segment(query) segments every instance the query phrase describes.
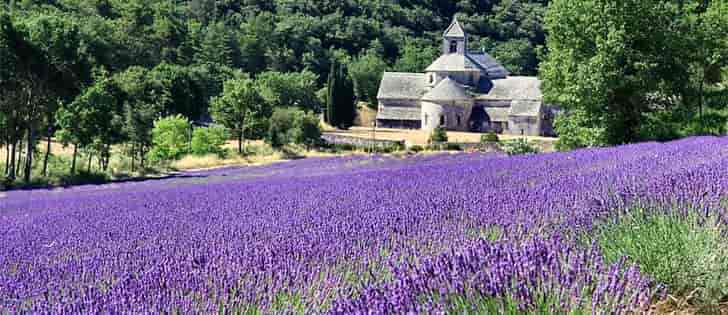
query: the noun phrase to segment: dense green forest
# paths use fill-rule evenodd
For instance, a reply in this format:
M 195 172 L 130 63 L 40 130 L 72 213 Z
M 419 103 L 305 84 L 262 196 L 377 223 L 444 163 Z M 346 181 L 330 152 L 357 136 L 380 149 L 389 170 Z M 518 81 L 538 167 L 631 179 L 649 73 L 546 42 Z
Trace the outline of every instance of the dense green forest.
M 112 145 L 124 144 L 125 154 L 143 165 L 153 143 L 151 135 L 155 120 L 179 114 L 196 123 L 224 123 L 238 139 L 263 138 L 270 132 L 270 119 L 276 109 L 294 107 L 315 114 L 338 112 L 347 117 L 325 117 L 343 127 L 349 124 L 354 99 L 376 106 L 376 92 L 383 71 L 421 72 L 438 54 L 442 32 L 456 15 L 470 34 L 470 49 L 487 51 L 516 75 L 541 75 L 547 100 L 563 106 L 566 114 L 556 122 L 564 148 L 612 144 L 653 139 L 664 140 L 692 134 L 725 132 L 726 51 L 728 27 L 726 1 L 672 1 L 540 0 L 462 0 L 458 1 L 380 0 L 0 0 L 0 145 L 6 146 L 5 174 L 24 173 L 27 180 L 34 163 L 47 164 L 48 156 L 34 157 L 34 152 L 41 142 L 54 138 L 103 162 L 108 159 Z
M 225 101 L 245 94 L 248 104 L 237 104 L 238 114 L 245 126 L 230 125 L 239 138 L 262 138 L 268 128 L 268 121 L 275 108 L 293 106 L 316 113 L 322 112 L 328 97 L 334 97 L 327 85 L 350 87 L 358 100 L 374 104 L 382 71 L 422 71 L 437 55 L 440 35 L 457 12 L 473 36 L 471 49 L 491 51 L 515 73 L 535 75 L 537 71 L 537 51 L 544 43 L 542 24 L 546 5 L 545 1 L 413 1 L 319 1 L 203 0 L 181 1 L 159 0 L 84 0 L 4 1 L 0 4 L 0 51 L 2 60 L 0 96 L 2 143 L 11 146 L 6 161 L 6 173 L 16 173 L 24 166 L 27 180 L 34 161 L 33 153 L 37 143 L 52 136 L 78 149 L 106 160 L 112 144 L 124 143 L 128 147 L 127 154 L 143 164 L 150 148 L 153 123 L 157 118 L 179 114 L 199 123 L 211 120 L 210 102 L 219 99 L 218 104 L 235 105 Z M 332 82 L 331 69 L 345 69 L 344 82 Z M 25 156 L 22 167 L 14 154 L 21 156 L 25 144 Z M 336 91 L 338 103 L 342 94 Z M 345 108 L 337 112 L 351 112 Z

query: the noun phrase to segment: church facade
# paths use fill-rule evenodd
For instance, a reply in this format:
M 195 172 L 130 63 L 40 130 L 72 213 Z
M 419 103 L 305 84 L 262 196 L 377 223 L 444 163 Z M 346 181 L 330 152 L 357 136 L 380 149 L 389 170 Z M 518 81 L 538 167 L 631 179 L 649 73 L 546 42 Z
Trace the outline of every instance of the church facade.
M 492 57 L 484 52 L 475 53 L 467 51 L 468 37 L 461 24 L 455 19 L 444 33 L 443 38 L 442 55 L 421 73 L 407 73 L 385 72 L 378 93 L 379 106 L 377 116 L 378 127 L 417 129 L 429 131 L 438 127 L 443 127 L 448 130 L 503 133 L 530 136 L 553 135 L 553 112 L 551 108 L 544 106 L 539 79 L 535 77 L 510 76 L 507 70 Z

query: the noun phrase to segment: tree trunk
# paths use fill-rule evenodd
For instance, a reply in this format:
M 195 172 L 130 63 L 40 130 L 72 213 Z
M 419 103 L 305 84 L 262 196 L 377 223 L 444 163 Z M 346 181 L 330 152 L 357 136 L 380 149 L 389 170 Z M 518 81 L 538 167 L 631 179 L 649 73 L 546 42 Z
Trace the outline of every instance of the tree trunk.
M 88 155 L 87 172 L 87 173 L 91 173 L 92 158 L 93 158 L 92 154 L 89 153 Z
M 131 172 L 133 173 L 135 170 L 135 162 L 136 156 L 135 147 L 132 143 L 131 156 Z
M 43 173 L 42 171 L 43 176 L 47 176 L 49 158 L 51 150 L 51 136 L 52 132 L 49 128 L 49 133 L 47 139 L 46 151 L 45 153 L 43 165 Z
M 11 181 L 15 179 L 15 172 L 16 156 L 15 151 L 16 153 L 16 142 L 17 141 L 13 140 L 11 145 L 11 149 L 9 166 L 7 171 L 7 175 Z
M 703 75 L 699 86 L 699 101 L 698 99 L 699 105 L 699 118 L 702 124 L 703 118 L 703 101 L 704 87 L 705 75 L 705 71 L 703 71 Z
M 242 131 L 238 133 L 238 152 L 241 156 L 243 153 L 243 149 L 242 145 L 243 139 L 243 133 Z
M 105 154 L 104 168 L 104 172 L 107 172 L 110 163 L 111 151 L 111 144 L 107 144 L 107 148 Z
M 22 169 L 23 161 L 23 144 L 22 140 L 19 140 L 18 143 L 18 150 L 17 148 L 18 154 L 17 160 L 16 162 L 14 178 L 16 178 L 19 176 Z
M 32 170 L 33 157 L 34 147 L 34 131 L 31 124 L 27 132 L 27 144 L 26 155 L 24 175 L 24 182 L 30 182 Z
M 74 144 L 74 148 L 72 160 L 71 171 L 71 175 L 75 175 L 76 165 L 78 148 L 77 144 Z
M 7 175 L 10 163 L 10 146 L 9 141 L 7 145 L 6 143 L 5 149 L 6 153 L 5 162 L 4 174 Z

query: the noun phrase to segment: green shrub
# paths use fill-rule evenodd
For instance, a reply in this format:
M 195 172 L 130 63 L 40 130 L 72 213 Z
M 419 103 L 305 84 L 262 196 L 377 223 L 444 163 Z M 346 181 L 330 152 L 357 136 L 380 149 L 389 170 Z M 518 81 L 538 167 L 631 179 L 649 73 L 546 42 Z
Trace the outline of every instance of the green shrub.
M 297 144 L 305 145 L 308 150 L 312 147 L 321 145 L 321 140 L 322 130 L 321 130 L 319 118 L 315 115 L 311 113 L 305 113 L 301 112 L 295 119 L 294 128 L 294 142 Z
M 436 144 L 433 143 L 429 144 L 424 148 L 428 151 L 439 151 L 444 150 L 444 147 L 446 147 L 442 144 Z
M 293 108 L 279 108 L 274 111 L 270 119 L 269 130 L 266 140 L 272 146 L 277 148 L 287 144 L 293 143 L 305 145 L 308 148 L 321 144 L 321 129 L 319 124 L 319 120 L 313 113 L 307 113 L 299 109 Z
M 481 135 L 480 139 L 480 143 L 488 143 L 499 142 L 499 138 L 497 134 L 494 132 L 491 132 Z
M 608 144 L 607 128 L 601 123 L 595 120 L 587 113 L 580 110 L 572 110 L 574 111 L 557 116 L 554 123 L 554 127 L 560 139 L 556 142 L 556 149 L 560 151 L 566 151 L 586 147 L 599 147 Z
M 447 142 L 448 138 L 447 133 L 445 129 L 441 127 L 437 127 L 431 132 L 429 142 L 432 143 L 443 142 Z
M 154 122 L 154 128 L 152 131 L 152 147 L 148 155 L 151 162 L 161 162 L 179 159 L 180 157 L 189 152 L 189 144 L 191 124 L 187 119 L 181 115 L 176 115 L 159 119 Z
M 593 236 L 600 247 L 607 262 L 614 262 L 624 257 L 639 265 L 641 271 L 649 275 L 659 283 L 665 285 L 671 295 L 685 296 L 695 291 L 697 300 L 703 303 L 713 304 L 728 296 L 728 239 L 725 235 L 717 218 L 702 219 L 693 214 L 668 213 L 636 207 L 616 221 L 598 226 L 596 232 L 586 237 L 590 242 Z
M 354 151 L 357 149 L 354 145 L 346 143 L 340 143 L 342 144 L 337 144 L 329 145 L 330 148 L 336 151 Z
M 405 148 L 404 144 L 399 142 L 395 142 L 391 143 L 381 143 L 371 146 L 361 147 L 362 150 L 368 153 L 378 153 L 385 154 L 394 153 L 399 151 L 403 151 Z
M 212 126 L 204 128 L 196 128 L 193 132 L 191 146 L 191 150 L 193 154 L 197 155 L 216 154 L 220 156 L 224 155 L 224 146 L 230 136 L 226 128 L 219 126 Z
M 6 190 L 10 188 L 12 184 L 12 182 L 8 177 L 4 176 L 0 176 L 0 191 L 2 191 Z
M 108 182 L 109 178 L 107 174 L 98 172 L 88 172 L 83 170 L 73 174 L 67 174 L 59 177 L 59 184 L 63 186 L 70 186 L 90 184 L 102 184 Z
M 417 153 L 421 152 L 425 150 L 425 148 L 419 145 L 412 145 L 409 150 L 413 152 Z
M 276 108 L 274 111 L 270 119 L 268 134 L 266 140 L 272 147 L 277 148 L 281 147 L 286 144 L 292 143 L 293 136 L 291 132 L 293 128 L 295 120 L 295 117 L 298 111 L 293 108 Z
M 502 151 L 509 155 L 515 155 L 532 154 L 539 153 L 539 149 L 530 143 L 525 139 L 521 138 L 507 141 L 500 142 L 499 147 Z
M 463 149 L 461 145 L 456 143 L 448 143 L 445 145 L 445 149 L 449 151 L 462 151 Z

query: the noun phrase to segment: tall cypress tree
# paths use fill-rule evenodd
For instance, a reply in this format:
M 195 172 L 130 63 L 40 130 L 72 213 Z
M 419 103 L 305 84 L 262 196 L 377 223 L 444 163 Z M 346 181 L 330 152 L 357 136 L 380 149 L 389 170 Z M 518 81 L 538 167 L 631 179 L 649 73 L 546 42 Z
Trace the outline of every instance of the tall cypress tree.
M 336 105 L 338 110 L 336 110 L 339 120 L 339 125 L 344 128 L 348 128 L 352 126 L 355 118 L 355 94 L 353 82 L 350 77 L 346 65 L 340 65 L 338 71 L 339 71 L 338 78 L 338 97 Z
M 326 121 L 329 125 L 334 126 L 338 126 L 338 122 L 336 112 L 335 103 L 337 86 L 338 66 L 338 62 L 332 59 L 327 85 L 326 112 Z
M 326 104 L 327 110 L 327 122 L 331 125 L 336 127 L 347 128 L 353 125 L 353 121 L 355 117 L 355 111 L 354 104 L 355 96 L 353 83 L 348 74 L 347 68 L 342 64 L 333 59 L 330 71 L 327 87 L 328 91 Z

